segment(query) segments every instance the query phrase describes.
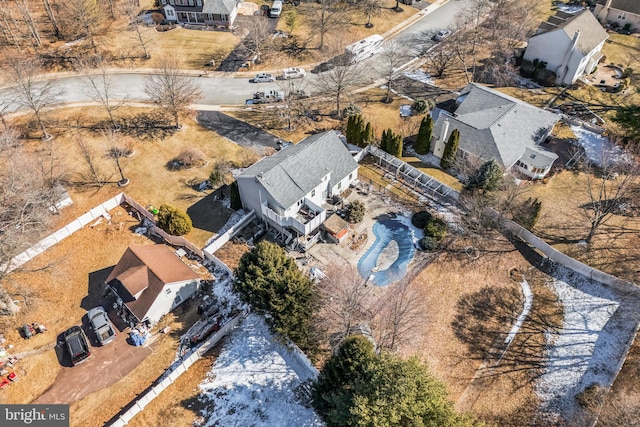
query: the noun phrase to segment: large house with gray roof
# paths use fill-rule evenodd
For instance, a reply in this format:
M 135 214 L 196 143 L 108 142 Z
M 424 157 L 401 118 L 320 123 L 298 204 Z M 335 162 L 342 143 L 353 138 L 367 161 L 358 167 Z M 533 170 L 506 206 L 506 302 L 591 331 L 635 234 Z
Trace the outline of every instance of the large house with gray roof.
M 549 135 L 560 118 L 557 114 L 544 110 L 480 84 L 472 83 L 464 88 L 457 99 L 447 109 L 437 108 L 432 113 L 435 121 L 431 149 L 436 157 L 441 158 L 451 133 L 456 128 L 460 133 L 460 138 L 458 156 L 469 157 L 485 162 L 494 159 L 506 170 L 515 170 L 533 179 L 541 179 L 548 173 L 558 156 L 554 153 L 543 149 L 540 145 Z
M 636 0 L 598 0 L 595 7 L 594 14 L 603 25 L 616 23 L 620 27 L 624 28 L 628 24 L 631 29 L 640 29 L 640 1 Z
M 239 5 L 242 0 L 160 0 L 160 4 L 162 8 L 165 18 L 169 21 L 185 24 L 198 24 L 216 26 L 231 27 L 238 13 Z
M 245 209 L 255 211 L 256 215 L 283 235 L 287 244 L 295 238 L 306 247 L 311 237 L 317 235 L 320 226 L 327 218 L 327 211 L 323 206 L 326 200 L 342 193 L 358 178 L 358 164 L 336 132 L 329 131 L 310 136 L 296 144 L 284 148 L 273 155 L 264 158 L 242 172 L 236 178 L 242 204 Z
M 603 56 L 601 50 L 608 36 L 606 32 L 595 17 L 589 10 L 587 9 L 575 14 L 559 12 L 540 25 L 535 34 L 529 38 L 524 55 L 524 60 L 540 63 L 546 63 L 546 69 L 554 73 L 556 77 L 555 84 L 560 85 L 572 85 L 580 76 L 592 73 Z

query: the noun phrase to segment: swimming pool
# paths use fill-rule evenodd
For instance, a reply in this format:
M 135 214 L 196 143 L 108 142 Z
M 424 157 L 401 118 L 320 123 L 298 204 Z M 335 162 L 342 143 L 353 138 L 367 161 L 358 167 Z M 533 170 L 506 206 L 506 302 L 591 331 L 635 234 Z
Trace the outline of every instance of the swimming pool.
M 380 220 L 373 225 L 373 232 L 376 238 L 375 242 L 360 259 L 358 263 L 358 269 L 359 273 L 363 278 L 367 278 L 371 277 L 373 284 L 380 286 L 385 286 L 403 277 L 406 272 L 408 264 L 412 259 L 415 252 L 415 248 L 413 242 L 412 230 L 398 219 L 386 219 Z M 376 271 L 380 256 L 386 248 L 390 245 L 393 240 L 397 245 L 397 258 L 385 269 Z

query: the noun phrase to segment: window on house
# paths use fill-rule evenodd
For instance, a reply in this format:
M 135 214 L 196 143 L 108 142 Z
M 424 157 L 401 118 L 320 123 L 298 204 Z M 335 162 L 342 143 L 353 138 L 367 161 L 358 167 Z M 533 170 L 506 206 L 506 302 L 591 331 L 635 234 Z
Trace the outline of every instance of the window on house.
M 182 302 L 182 298 L 180 294 L 181 293 L 177 293 L 177 294 L 174 300 L 174 305 L 177 305 L 181 303 Z
M 202 6 L 202 0 L 196 0 L 196 5 L 198 6 Z
M 172 291 L 171 288 L 166 288 L 165 291 L 166 294 L 169 295 L 173 292 Z
M 352 172 L 349 176 L 349 180 L 350 180 L 354 179 L 352 178 L 353 176 Z
M 341 188 L 341 182 L 339 182 L 337 186 L 337 189 L 340 190 Z
M 188 0 L 189 7 L 190 6 L 194 6 L 194 0 Z
M 161 0 L 161 4 L 164 5 L 168 4 L 167 3 L 167 0 Z
M 314 197 L 316 193 L 316 192 L 315 188 L 313 191 L 312 189 L 311 196 L 312 197 Z
M 175 3 L 176 5 L 175 0 L 169 0 L 169 4 L 171 5 L 175 5 Z
M 166 15 L 169 17 L 173 17 L 174 15 L 174 14 L 173 10 L 166 10 Z
M 626 14 L 625 12 L 621 12 L 618 17 L 618 19 L 625 20 L 626 18 Z

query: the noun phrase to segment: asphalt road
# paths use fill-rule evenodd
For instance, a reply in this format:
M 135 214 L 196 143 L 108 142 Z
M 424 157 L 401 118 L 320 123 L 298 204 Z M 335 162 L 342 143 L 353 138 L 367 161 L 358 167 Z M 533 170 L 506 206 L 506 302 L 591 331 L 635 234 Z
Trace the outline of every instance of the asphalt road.
M 233 78 L 211 73 L 210 77 L 206 75 L 190 77 L 197 85 L 202 93 L 202 98 L 198 101 L 198 105 L 233 105 L 242 104 L 258 90 L 278 89 L 279 82 L 254 84 L 247 78 Z M 450 1 L 403 30 L 394 39 L 410 46 L 418 46 L 423 43 L 428 47 L 434 43 L 430 40 L 438 29 L 451 27 L 455 20 L 456 15 L 472 0 L 450 0 Z M 144 90 L 146 75 L 141 73 L 118 73 L 111 75 L 110 97 L 114 100 L 122 100 L 131 102 L 140 101 L 146 101 L 148 98 Z M 91 91 L 88 89 L 86 79 L 80 75 L 55 79 L 55 86 L 56 94 L 54 104 L 92 102 Z M 8 107 L 5 112 L 9 113 L 19 110 L 18 106 L 10 102 L 12 95 L 6 88 L 0 91 L 0 104 L 9 103 Z M 304 81 L 305 90 L 311 93 L 319 93 L 316 74 L 308 73 Z M 369 70 L 370 77 L 374 78 L 376 56 L 363 61 L 363 67 Z M 406 8 L 412 6 L 402 5 Z

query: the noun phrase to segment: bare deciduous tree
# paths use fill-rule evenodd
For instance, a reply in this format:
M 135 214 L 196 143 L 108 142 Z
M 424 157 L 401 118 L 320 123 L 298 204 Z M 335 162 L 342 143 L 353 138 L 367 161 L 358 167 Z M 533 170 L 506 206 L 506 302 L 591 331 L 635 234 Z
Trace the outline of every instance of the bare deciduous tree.
M 193 79 L 181 73 L 178 60 L 172 57 L 164 57 L 159 60 L 155 75 L 150 75 L 147 79 L 145 87 L 145 91 L 152 103 L 170 115 L 173 119 L 176 128 L 180 129 L 180 114 L 184 113 L 188 107 L 201 97 L 201 93 L 197 84 Z
M 603 159 L 601 166 L 597 167 L 590 163 L 582 164 L 582 169 L 587 175 L 587 184 L 585 188 L 589 201 L 583 208 L 583 212 L 589 225 L 589 229 L 585 241 L 590 244 L 600 228 L 604 225 L 616 214 L 623 214 L 626 205 L 640 196 L 640 168 L 634 160 L 628 159 Z
M 16 0 L 15 2 L 22 16 L 22 20 L 28 29 L 34 48 L 39 48 L 42 44 L 38 29 L 37 28 L 33 18 L 27 4 L 25 0 Z
M 140 46 L 143 50 L 143 54 L 145 59 L 149 59 L 150 57 L 148 45 L 149 40 L 146 39 L 143 35 L 140 26 L 141 24 L 139 14 L 139 0 L 125 0 L 123 7 L 123 12 L 125 16 L 129 19 L 129 23 L 128 28 L 135 32 L 135 37 Z
M 307 95 L 305 90 L 306 86 L 303 80 L 281 80 L 278 85 L 281 90 L 284 94 L 284 98 L 282 112 L 286 121 L 286 128 L 291 131 L 295 130 L 300 121 L 305 117 L 304 112 L 306 108 L 306 102 L 305 98 Z
M 106 129 L 102 131 L 102 135 L 107 145 L 107 157 L 113 160 L 121 179 L 117 182 L 119 186 L 127 186 L 130 180 L 124 176 L 124 164 L 123 166 L 122 159 L 130 156 L 133 152 L 130 141 L 124 138 L 120 133 L 113 129 Z
M 348 21 L 348 7 L 346 2 L 340 2 L 333 0 L 318 0 L 319 6 L 311 9 L 309 17 L 310 21 L 310 26 L 315 29 L 314 33 L 320 37 L 318 49 L 324 50 L 326 34 L 344 27 Z
M 15 256 L 24 250 L 40 237 L 39 233 L 48 225 L 50 217 L 49 209 L 55 201 L 55 194 L 54 187 L 44 172 L 42 165 L 35 155 L 24 151 L 18 141 L 15 133 L 9 129 L 0 133 L 0 162 L 3 166 L 0 170 L 0 279 L 4 276 L 15 266 L 11 261 Z M 4 315 L 17 313 L 19 309 L 4 288 L 0 287 L 0 314 Z
M 102 16 L 96 0 L 67 0 L 64 4 L 66 15 L 66 28 L 65 32 L 68 32 L 76 37 L 85 37 L 89 40 L 92 51 L 97 55 L 97 46 L 96 37 L 100 31 L 100 26 L 102 22 Z
M 424 327 L 425 315 L 423 310 L 422 297 L 415 285 L 408 276 L 384 289 L 384 294 L 377 297 L 377 303 L 374 309 L 375 316 L 372 323 L 374 336 L 379 347 L 394 351 L 399 347 L 413 340 L 416 333 Z
M 385 79 L 386 91 L 386 101 L 391 102 L 391 92 L 393 89 L 394 76 L 399 72 L 400 67 L 408 62 L 412 56 L 408 49 L 403 45 L 393 40 L 391 40 L 384 44 L 382 51 L 378 54 L 375 65 L 374 65 L 379 74 Z
M 272 43 L 271 28 L 267 17 L 263 16 L 256 16 L 247 23 L 246 28 L 247 34 L 242 43 L 248 55 L 249 60 L 258 63 L 262 62 L 263 56 Z
M 357 325 L 370 322 L 372 315 L 371 309 L 373 301 L 372 287 L 368 285 L 355 268 L 349 265 L 338 265 L 334 264 L 326 268 L 324 275 L 316 284 L 318 295 L 319 308 L 318 315 L 321 320 L 322 327 L 337 343 L 350 334 Z
M 97 160 L 98 155 L 95 148 L 91 144 L 90 142 L 82 138 L 78 138 L 76 142 L 82 158 L 85 161 L 87 169 L 87 173 L 81 173 L 80 176 L 83 181 L 94 184 L 101 187 L 106 183 L 107 179 L 103 173 Z
M 20 107 L 26 108 L 32 111 L 42 132 L 42 139 L 49 139 L 51 138 L 47 131 L 43 116 L 43 111 L 52 104 L 54 103 L 57 95 L 54 82 L 43 77 L 42 70 L 38 61 L 34 59 L 27 59 L 23 60 L 11 58 L 7 60 L 12 75 L 14 84 L 11 88 L 14 98 L 14 102 Z
M 336 107 L 336 114 L 338 118 L 342 118 L 342 112 L 341 107 L 343 97 L 352 91 L 353 89 L 364 81 L 364 68 L 358 63 L 354 64 L 350 64 L 348 59 L 340 59 L 335 67 L 329 70 L 319 74 L 316 85 L 318 90 L 327 95 L 334 98 Z
M 94 101 L 98 102 L 107 113 L 113 129 L 119 128 L 113 113 L 122 106 L 126 101 L 122 99 L 117 101 L 113 99 L 114 94 L 112 88 L 113 84 L 112 77 L 107 71 L 106 67 L 102 58 L 98 56 L 96 59 L 96 72 L 94 73 L 87 69 L 86 63 L 80 64 L 81 68 L 90 73 L 83 77 L 88 94 Z
M 54 35 L 58 40 L 62 39 L 62 34 L 59 27 L 56 17 L 51 6 L 50 0 L 43 0 L 43 5 L 45 9 L 48 19 L 53 29 Z

